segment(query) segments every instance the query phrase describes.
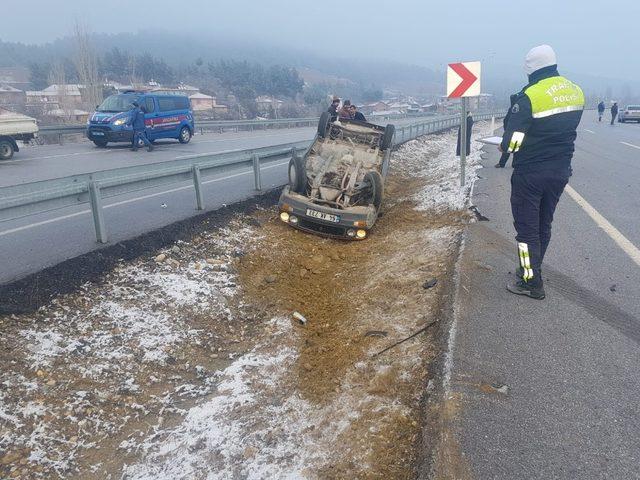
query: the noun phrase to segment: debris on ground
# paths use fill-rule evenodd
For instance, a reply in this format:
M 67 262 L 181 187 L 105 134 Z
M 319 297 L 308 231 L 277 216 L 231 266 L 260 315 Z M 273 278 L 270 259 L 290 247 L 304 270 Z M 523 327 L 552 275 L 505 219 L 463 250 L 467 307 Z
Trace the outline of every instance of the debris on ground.
M 431 278 L 423 283 L 422 288 L 424 289 L 428 289 L 432 288 L 437 285 L 438 281 L 437 278 Z

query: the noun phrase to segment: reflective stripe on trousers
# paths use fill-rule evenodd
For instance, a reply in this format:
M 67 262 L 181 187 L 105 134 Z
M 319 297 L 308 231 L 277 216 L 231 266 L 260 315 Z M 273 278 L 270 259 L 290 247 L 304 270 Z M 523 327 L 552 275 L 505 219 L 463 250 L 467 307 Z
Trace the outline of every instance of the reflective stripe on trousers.
M 528 245 L 525 243 L 518 242 L 518 249 L 520 264 L 523 270 L 523 280 L 527 281 L 534 278 L 533 271 L 531 267 L 529 254 Z

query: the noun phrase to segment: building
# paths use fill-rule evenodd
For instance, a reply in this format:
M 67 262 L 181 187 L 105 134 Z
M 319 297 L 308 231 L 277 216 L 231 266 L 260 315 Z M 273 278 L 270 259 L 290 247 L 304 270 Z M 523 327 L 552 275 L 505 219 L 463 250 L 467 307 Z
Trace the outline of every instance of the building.
M 25 92 L 21 90 L 8 85 L 0 84 L 0 105 L 12 109 L 20 109 L 24 107 L 26 100 Z
M 277 114 L 278 109 L 282 106 L 284 102 L 273 97 L 265 96 L 258 96 L 255 100 L 258 111 L 261 114 L 269 114 L 273 112 Z
M 194 111 L 207 111 L 212 110 L 218 113 L 227 113 L 229 108 L 225 105 L 220 105 L 216 103 L 216 98 L 212 96 L 201 93 L 196 93 L 189 96 L 191 102 L 191 106 Z
M 86 111 L 74 108 L 68 109 L 54 109 L 45 112 L 43 116 L 49 123 L 86 123 L 90 114 Z
M 359 108 L 364 115 L 375 113 L 387 111 L 390 109 L 388 103 L 381 101 L 371 103 L 369 104 L 363 105 Z
M 54 84 L 40 91 L 26 91 L 26 103 L 31 106 L 38 105 L 47 105 L 56 108 L 62 105 L 79 105 L 82 101 L 82 97 L 80 89 L 84 86 L 76 84 L 72 84 L 60 85 Z

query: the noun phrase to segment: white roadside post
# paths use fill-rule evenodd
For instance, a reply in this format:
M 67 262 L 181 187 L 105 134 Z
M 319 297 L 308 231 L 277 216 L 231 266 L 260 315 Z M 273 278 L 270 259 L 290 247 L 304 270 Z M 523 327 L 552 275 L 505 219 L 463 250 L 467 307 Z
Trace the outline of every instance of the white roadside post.
M 447 72 L 447 98 L 461 98 L 460 143 L 460 182 L 461 186 L 465 186 L 466 164 L 466 149 L 468 104 L 466 99 L 469 97 L 479 96 L 481 91 L 480 88 L 481 62 L 466 62 L 462 63 L 453 63 L 448 65 Z

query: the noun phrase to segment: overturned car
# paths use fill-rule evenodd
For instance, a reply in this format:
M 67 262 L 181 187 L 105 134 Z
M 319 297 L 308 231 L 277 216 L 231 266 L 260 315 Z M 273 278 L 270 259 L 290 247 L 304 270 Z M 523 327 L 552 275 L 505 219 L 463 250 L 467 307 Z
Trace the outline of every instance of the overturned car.
M 353 120 L 342 120 L 331 123 L 329 114 L 325 112 L 320 119 L 317 134 L 312 144 L 302 157 L 293 156 L 289 165 L 289 184 L 284 188 L 279 201 L 280 216 L 281 220 L 298 229 L 336 238 L 361 240 L 365 238 L 377 219 L 383 198 L 384 181 L 388 171 L 395 129 L 393 125 L 382 126 Z

